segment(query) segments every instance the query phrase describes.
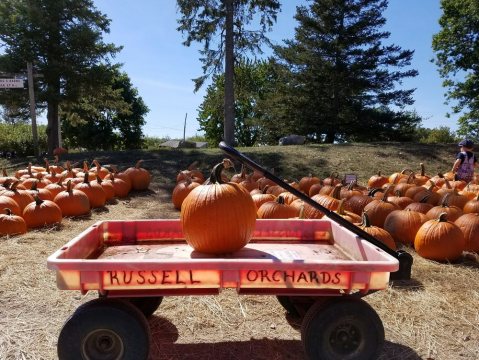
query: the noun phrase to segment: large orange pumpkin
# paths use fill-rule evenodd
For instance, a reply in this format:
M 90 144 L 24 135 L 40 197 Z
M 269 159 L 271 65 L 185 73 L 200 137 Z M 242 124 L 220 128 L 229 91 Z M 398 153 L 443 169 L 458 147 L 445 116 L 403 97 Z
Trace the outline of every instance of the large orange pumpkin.
M 297 217 L 299 213 L 297 209 L 289 204 L 285 203 L 283 196 L 279 195 L 278 198 L 273 201 L 269 201 L 262 204 L 259 208 L 257 212 L 258 218 L 263 219 L 285 219 Z
M 18 204 L 13 198 L 6 196 L 0 195 L 0 209 L 3 209 L 8 208 L 12 214 L 20 216 L 22 215 L 22 210 Z
M 363 212 L 362 219 L 361 223 L 356 223 L 357 226 L 383 243 L 395 251 L 397 247 L 393 238 L 389 232 L 380 227 L 372 225 L 368 216 L 367 212 Z
M 464 250 L 479 253 L 479 213 L 469 213 L 461 216 L 454 222 L 461 230 L 463 232 L 465 239 L 465 245 Z
M 224 168 L 232 167 L 232 162 L 226 159 L 214 167 L 210 177 L 205 183 L 193 189 L 183 201 L 180 217 L 184 235 L 187 242 L 197 251 L 214 254 L 230 253 L 242 249 L 249 241 L 255 228 L 256 216 L 256 207 L 248 191 L 237 183 L 230 182 L 224 183 L 221 177 L 221 173 Z
M 175 208 L 179 210 L 180 209 L 183 202 L 186 197 L 192 190 L 200 185 L 198 182 L 194 182 L 190 176 L 187 176 L 174 187 L 172 194 L 172 201 Z
M 48 200 L 42 200 L 37 196 L 35 196 L 35 201 L 31 203 L 26 206 L 23 212 L 23 217 L 26 223 L 28 228 L 35 228 L 42 227 L 48 225 L 59 224 L 62 220 L 62 212 L 60 208 L 57 204 L 52 201 Z
M 60 208 L 62 211 L 63 216 L 79 216 L 88 214 L 90 211 L 90 204 L 88 196 L 83 192 L 79 190 L 71 188 L 73 187 L 70 179 L 67 183 L 66 189 L 62 191 L 55 196 L 54 201 Z
M 20 216 L 13 214 L 9 208 L 4 208 L 5 213 L 0 215 L 0 236 L 9 235 L 14 235 L 26 233 L 27 227 L 24 219 Z
M 89 181 L 89 175 L 86 171 L 84 174 L 84 178 L 83 182 L 79 183 L 74 186 L 74 189 L 79 190 L 85 193 L 89 200 L 91 208 L 100 208 L 104 206 L 106 202 L 106 195 L 105 191 L 101 185 L 96 181 Z
M 129 177 L 131 181 L 132 189 L 135 190 L 144 190 L 148 189 L 151 180 L 151 176 L 148 170 L 141 167 L 142 160 L 138 160 L 135 166 L 128 168 L 125 172 Z
M 384 229 L 389 232 L 396 242 L 399 242 L 408 245 L 413 245 L 416 234 L 418 230 L 429 218 L 424 214 L 418 211 L 404 210 L 395 210 L 390 213 L 387 216 L 384 223 Z
M 414 241 L 414 246 L 417 253 L 424 258 L 437 261 L 453 261 L 458 259 L 461 255 L 465 246 L 465 239 L 463 233 L 459 227 L 452 222 L 447 221 L 447 213 L 441 213 L 437 219 L 428 220 L 419 228 Z

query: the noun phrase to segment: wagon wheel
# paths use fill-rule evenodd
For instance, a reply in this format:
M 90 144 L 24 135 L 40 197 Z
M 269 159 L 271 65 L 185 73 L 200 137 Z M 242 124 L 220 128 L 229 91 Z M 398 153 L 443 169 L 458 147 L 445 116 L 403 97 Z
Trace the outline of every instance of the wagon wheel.
M 125 359 L 133 360 L 147 359 L 149 351 L 150 339 L 150 330 L 145 317 L 136 307 L 126 301 L 115 299 L 96 299 L 80 306 L 66 322 L 61 330 L 57 344 L 58 358 L 62 360 L 89 359 L 102 360 Z
M 123 299 L 126 300 L 132 304 L 142 312 L 146 318 L 150 317 L 159 307 L 162 302 L 163 298 L 162 296 L 158 296 L 156 297 L 135 297 L 127 298 Z
M 301 296 L 285 296 L 279 295 L 276 296 L 278 301 L 281 305 L 287 312 L 290 316 L 298 318 L 302 318 L 309 309 L 315 302 L 319 301 L 323 302 L 327 298 L 323 297 Z
M 304 317 L 301 330 L 301 336 L 306 355 L 310 359 L 323 359 L 327 360 L 340 359 L 360 360 L 377 358 L 381 351 L 384 341 L 384 330 L 381 320 L 373 308 L 363 300 L 352 298 L 342 298 L 325 304 L 317 303 L 312 306 Z

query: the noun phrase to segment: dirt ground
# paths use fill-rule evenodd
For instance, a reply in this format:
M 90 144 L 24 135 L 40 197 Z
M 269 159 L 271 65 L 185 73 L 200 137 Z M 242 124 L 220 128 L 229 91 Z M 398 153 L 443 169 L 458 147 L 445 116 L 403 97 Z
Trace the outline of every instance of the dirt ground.
M 54 272 L 47 269 L 46 260 L 48 256 L 90 225 L 99 220 L 177 218 L 180 214 L 171 205 L 172 174 L 184 166 L 173 158 L 162 158 L 161 163 L 157 162 L 157 153 L 145 162 L 145 167 L 151 168 L 154 177 L 149 191 L 131 194 L 128 198 L 116 201 L 82 219 L 65 219 L 60 227 L 29 232 L 21 236 L 0 239 L 0 359 L 56 359 L 56 345 L 61 326 L 79 305 L 98 296 L 94 293 L 83 296 L 78 292 L 57 290 Z M 475 360 L 479 358 L 479 262 L 476 256 L 470 255 L 453 264 L 440 264 L 422 259 L 413 253 L 414 261 L 412 280 L 392 284 L 385 290 L 366 296 L 365 300 L 377 311 L 384 325 L 386 340 L 381 359 Z M 298 321 L 289 317 L 273 296 L 239 296 L 233 291 L 228 290 L 216 296 L 166 297 L 158 310 L 149 320 L 153 340 L 150 349 L 150 359 L 167 360 L 193 359 L 197 360 L 248 359 L 304 359 Z M 214 159 L 221 155 L 207 155 Z M 130 158 L 122 158 L 126 164 Z

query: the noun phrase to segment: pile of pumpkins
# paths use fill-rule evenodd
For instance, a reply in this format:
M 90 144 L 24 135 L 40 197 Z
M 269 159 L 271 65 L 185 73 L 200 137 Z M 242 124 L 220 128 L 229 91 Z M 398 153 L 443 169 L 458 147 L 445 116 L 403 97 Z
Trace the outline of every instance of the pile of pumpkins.
M 371 176 L 364 187 L 354 181 L 345 185 L 337 172 L 324 179 L 311 175 L 302 177 L 299 181 L 285 182 L 304 193 L 324 207 L 336 213 L 375 237 L 393 249 L 399 244 L 413 247 L 420 256 L 437 261 L 455 261 L 466 251 L 479 253 L 479 182 L 476 180 L 468 184 L 463 181 L 455 181 L 452 173 L 438 174 L 434 176 L 426 175 L 424 165 L 420 163 L 420 171 L 405 169 L 386 176 L 379 173 Z M 226 158 L 222 163 L 215 166 L 211 175 L 207 180 L 194 165 L 178 173 L 172 196 L 174 207 L 182 211 L 180 215 L 186 239 L 196 250 L 216 254 L 238 250 L 248 242 L 256 219 L 272 218 L 276 219 L 289 218 L 320 219 L 324 214 L 256 171 L 250 172 L 243 166 L 241 172 L 228 177 L 222 170 L 233 166 Z
M 124 198 L 133 190 L 144 190 L 149 187 L 151 176 L 147 170 L 141 167 L 142 160 L 138 161 L 135 166 L 130 167 L 124 171 L 118 172 L 116 166 L 111 166 L 112 170 L 102 166 L 95 159 L 90 166 L 85 160 L 82 167 L 75 167 L 68 161 L 62 166 L 58 165 L 58 157 L 52 164 L 45 158 L 45 166 L 34 165 L 30 163 L 27 168 L 17 170 L 13 176 L 9 176 L 4 169 L 0 181 L 0 236 L 23 234 L 29 229 L 34 229 L 61 223 L 63 217 L 76 217 L 89 214 L 91 209 L 104 207 L 106 202 L 114 198 Z

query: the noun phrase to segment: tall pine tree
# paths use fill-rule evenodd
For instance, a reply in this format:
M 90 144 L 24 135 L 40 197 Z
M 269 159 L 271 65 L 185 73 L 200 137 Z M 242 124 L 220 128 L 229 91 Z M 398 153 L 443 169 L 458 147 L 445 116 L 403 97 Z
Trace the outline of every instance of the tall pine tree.
M 0 44 L 4 47 L 5 55 L 12 59 L 15 67 L 6 70 L 13 72 L 18 72 L 25 68 L 27 62 L 32 62 L 36 71 L 44 76 L 38 80 L 40 84 L 39 101 L 44 101 L 47 105 L 47 121 L 48 149 L 50 153 L 58 145 L 59 107 L 65 100 L 72 101 L 81 97 L 83 84 L 87 83 L 91 86 L 98 78 L 96 74 L 103 67 L 106 71 L 110 71 L 107 65 L 111 58 L 121 49 L 112 44 L 104 43 L 102 37 L 103 33 L 109 32 L 110 20 L 95 8 L 92 0 L 1 0 L 0 5 Z
M 412 95 L 415 89 L 396 89 L 402 79 L 416 76 L 418 71 L 411 69 L 402 71 L 401 69 L 410 65 L 414 51 L 402 50 L 399 46 L 383 44 L 391 34 L 380 30 L 385 23 L 385 19 L 382 15 L 388 4 L 387 0 L 314 0 L 309 7 L 303 6 L 298 7 L 295 18 L 298 22 L 294 39 L 285 41 L 285 46 L 276 46 L 275 51 L 279 66 L 283 68 L 284 82 L 287 86 L 282 90 L 282 98 L 275 97 L 275 103 L 289 104 L 279 109 L 277 116 L 287 129 L 295 129 L 319 142 L 349 141 L 371 139 L 394 139 L 406 129 L 412 129 L 420 120 L 415 116 L 409 116 L 400 109 L 413 103 Z M 394 105 L 399 111 L 393 111 L 387 107 Z

